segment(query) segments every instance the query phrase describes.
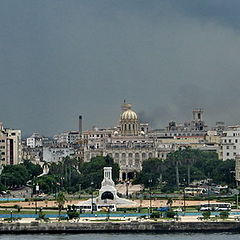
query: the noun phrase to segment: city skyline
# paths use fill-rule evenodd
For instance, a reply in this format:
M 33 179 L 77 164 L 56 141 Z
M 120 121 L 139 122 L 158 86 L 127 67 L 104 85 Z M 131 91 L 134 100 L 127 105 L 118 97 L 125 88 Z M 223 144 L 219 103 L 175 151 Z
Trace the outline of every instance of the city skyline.
M 74 132 L 79 132 L 79 126 L 80 128 L 79 121 L 79 117 L 83 118 L 83 120 L 81 126 L 83 132 L 88 131 L 94 129 L 113 129 L 119 127 L 119 126 L 121 119 L 120 114 L 121 116 L 121 110 L 119 107 L 119 114 L 117 115 L 117 119 L 115 122 L 108 126 L 104 126 L 104 124 L 100 125 L 92 125 L 92 126 L 88 128 L 84 128 L 85 121 L 88 119 L 84 119 L 84 116 L 80 115 L 75 119 L 76 123 L 75 127 L 71 129 L 66 127 L 66 128 L 59 132 L 56 132 L 51 135 L 46 135 L 40 132 L 36 131 L 34 131 L 29 134 L 28 134 L 24 132 L 20 129 L 22 132 L 22 137 L 25 138 L 30 137 L 30 135 L 39 134 L 41 135 L 39 136 L 52 137 L 55 135 L 61 134 L 61 133 L 73 131 Z M 140 113 L 136 112 L 139 122 L 145 123 L 149 125 L 149 130 L 165 129 L 170 126 L 168 125 L 172 122 L 174 122 L 178 125 L 182 125 L 185 123 L 190 123 L 193 119 L 193 113 L 194 109 L 198 110 L 198 109 L 202 111 L 203 115 L 203 121 L 207 124 L 206 118 L 205 117 L 205 113 L 204 109 L 200 108 L 194 108 L 187 114 L 190 116 L 185 116 L 189 118 L 182 121 L 177 120 L 179 119 L 169 119 L 164 126 L 158 126 L 154 128 L 151 123 L 153 122 L 149 122 L 145 119 L 148 117 L 144 116 L 144 112 L 140 112 Z M 217 121 L 216 121 L 214 125 L 210 126 L 206 125 L 207 129 L 210 130 L 217 126 L 215 125 L 221 123 L 222 125 L 222 123 L 227 127 L 229 126 L 225 125 L 225 122 Z M 11 127 L 7 126 L 4 122 L 0 122 L 1 123 L 3 124 L 6 129 L 11 129 Z M 128 104 L 132 107 L 132 103 L 126 102 Z M 135 111 L 134 107 L 133 105 L 133 110 Z M 13 127 L 12 129 L 17 129 Z M 231 126 L 233 125 L 228 125 Z
M 101 127 L 114 126 L 118 121 L 120 105 L 124 99 L 133 104 L 134 110 L 154 127 L 165 127 L 170 120 L 181 122 L 191 118 L 191 110 L 196 107 L 204 108 L 207 125 L 213 126 L 216 121 L 223 121 L 228 125 L 238 124 L 240 117 L 237 100 L 239 89 L 238 79 L 240 75 L 239 58 L 240 53 L 239 22 L 239 1 L 194 1 L 184 0 L 180 2 L 176 0 L 164 1 L 155 0 L 149 1 L 114 1 L 104 0 L 36 1 L 27 0 L 19 1 L 0 1 L 0 27 L 1 31 L 0 64 L 0 82 L 1 120 L 7 128 L 21 129 L 25 136 L 35 131 L 48 136 L 70 129 L 78 129 L 78 115 L 84 115 L 84 129 L 89 129 L 94 125 Z

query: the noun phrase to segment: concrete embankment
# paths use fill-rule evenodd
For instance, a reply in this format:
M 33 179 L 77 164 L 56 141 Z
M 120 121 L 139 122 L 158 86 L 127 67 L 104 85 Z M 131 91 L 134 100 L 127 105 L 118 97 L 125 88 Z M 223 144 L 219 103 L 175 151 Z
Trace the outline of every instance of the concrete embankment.
M 0 223 L 0 233 L 61 233 L 75 233 L 108 232 L 227 232 L 225 231 L 234 232 L 240 232 L 240 222 L 175 222 L 98 222 L 94 223 L 86 222 L 87 223 L 59 222 L 44 223 L 36 222 L 32 222 L 30 223 Z

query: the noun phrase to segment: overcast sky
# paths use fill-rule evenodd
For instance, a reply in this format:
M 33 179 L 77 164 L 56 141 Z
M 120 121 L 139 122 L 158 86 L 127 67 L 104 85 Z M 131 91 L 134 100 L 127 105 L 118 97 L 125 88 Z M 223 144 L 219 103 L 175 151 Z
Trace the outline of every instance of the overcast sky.
M 92 126 L 105 127 L 116 125 L 120 114 L 120 106 L 124 99 L 133 104 L 133 109 L 155 128 L 164 127 L 171 119 L 179 122 L 191 119 L 192 108 L 199 107 L 205 109 L 204 117 L 208 125 L 213 126 L 216 121 L 225 121 L 227 125 L 240 123 L 240 13 L 240 0 L 235 0 L 107 0 L 0 0 L 0 119 L 5 127 L 21 129 L 25 137 L 35 131 L 48 136 L 67 130 L 78 128 L 78 115 L 83 114 L 85 130 Z

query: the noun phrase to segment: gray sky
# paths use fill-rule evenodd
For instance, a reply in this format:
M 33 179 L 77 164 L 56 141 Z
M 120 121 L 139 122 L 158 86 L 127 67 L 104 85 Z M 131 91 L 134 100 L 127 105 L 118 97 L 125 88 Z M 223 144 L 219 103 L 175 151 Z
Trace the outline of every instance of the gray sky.
M 114 126 L 117 122 L 120 112 L 120 105 L 124 99 L 133 104 L 133 108 L 155 127 L 164 127 L 170 119 L 179 122 L 190 119 L 192 108 L 201 106 L 205 111 L 205 119 L 210 126 L 217 121 L 224 121 L 228 124 L 240 123 L 239 97 L 240 87 L 239 81 L 240 73 L 240 0 L 234 0 L 132 0 L 20 0 L 0 0 L 0 119 L 6 127 L 22 129 L 24 136 L 36 131 L 46 135 L 50 135 L 69 129 L 77 129 L 78 114 L 84 114 L 84 130 L 94 125 L 101 127 Z

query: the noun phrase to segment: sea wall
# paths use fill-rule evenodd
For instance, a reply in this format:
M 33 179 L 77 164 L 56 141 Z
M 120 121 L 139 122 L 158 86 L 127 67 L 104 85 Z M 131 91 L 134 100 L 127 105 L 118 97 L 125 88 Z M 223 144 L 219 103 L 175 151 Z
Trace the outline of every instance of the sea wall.
M 74 233 L 106 232 L 169 232 L 208 232 L 231 231 L 240 232 L 240 222 L 93 222 L 80 223 L 66 222 L 56 222 L 48 223 L 33 222 L 29 223 L 0 223 L 0 233 L 62 233 L 66 233 L 70 232 Z

